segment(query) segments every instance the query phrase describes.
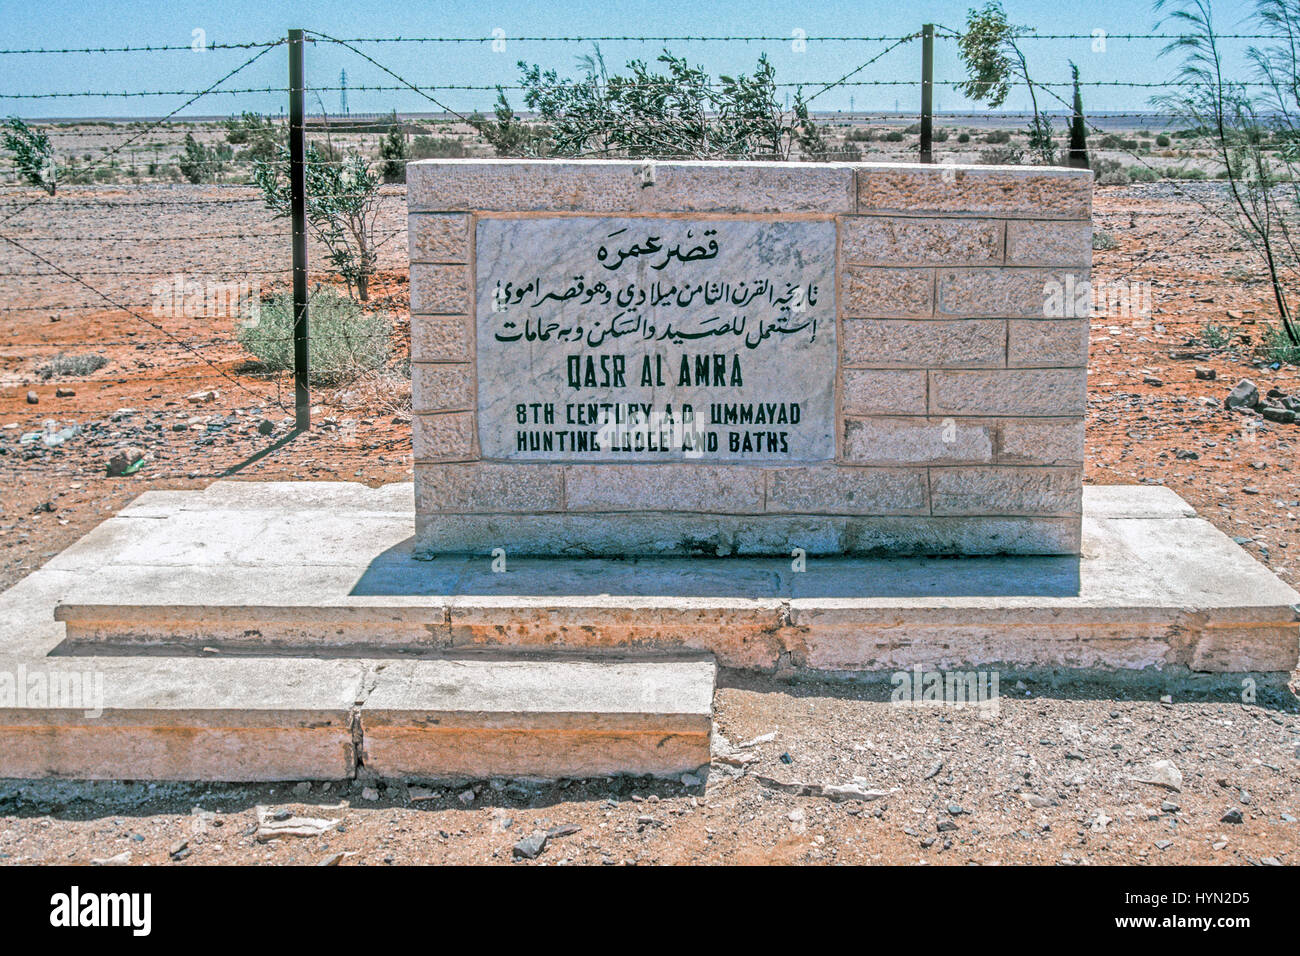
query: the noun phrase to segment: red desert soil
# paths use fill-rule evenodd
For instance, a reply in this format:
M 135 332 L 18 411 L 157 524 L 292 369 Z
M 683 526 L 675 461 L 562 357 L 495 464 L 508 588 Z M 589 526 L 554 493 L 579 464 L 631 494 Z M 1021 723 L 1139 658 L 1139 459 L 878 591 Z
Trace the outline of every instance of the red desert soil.
M 1261 688 L 1256 705 L 1244 706 L 1233 687 L 1201 691 L 1068 680 L 1049 684 L 1004 677 L 1000 714 L 903 710 L 888 704 L 888 684 L 843 685 L 726 678 L 716 697 L 720 753 L 707 784 L 625 780 L 538 785 L 493 780 L 427 792 L 395 782 L 260 786 L 12 782 L 0 787 L 0 862 L 90 862 L 128 855 L 132 863 L 339 862 L 511 862 L 513 844 L 537 830 L 553 833 L 537 862 L 1296 863 L 1300 858 L 1300 727 L 1296 699 L 1286 687 Z M 0 586 L 10 586 L 146 489 L 202 487 L 214 479 L 400 481 L 410 479 L 411 453 L 403 372 L 408 336 L 403 192 L 389 188 L 380 222 L 382 275 L 372 297 L 395 318 L 391 373 L 315 394 L 317 429 L 287 442 L 293 386 L 284 376 L 260 373 L 233 337 L 237 318 L 157 318 L 151 311 L 151 287 L 177 273 L 282 289 L 288 279 L 285 222 L 272 220 L 246 188 L 172 187 L 61 190 L 57 220 L 42 200 L 9 221 L 6 232 L 98 292 L 8 245 L 0 252 L 4 289 L 0 370 Z M 1116 245 L 1094 255 L 1094 282 L 1150 283 L 1152 314 L 1094 316 L 1090 364 L 1086 480 L 1094 484 L 1165 483 L 1290 584 L 1300 586 L 1300 490 L 1294 473 L 1300 428 L 1223 410 L 1223 396 L 1240 379 L 1300 395 L 1300 368 L 1260 366 L 1251 351 L 1273 314 L 1270 293 L 1244 243 L 1195 199 L 1158 186 L 1098 188 L 1093 221 Z M 255 841 L 258 804 L 340 822 L 319 837 L 262 844 Z M 58 352 L 98 352 L 108 364 L 86 377 L 40 379 L 37 369 Z M 797 793 L 799 783 L 846 783 L 856 778 L 880 799 L 842 802 Z M 1180 794 L 1133 780 L 1149 763 L 1170 759 L 1184 775 Z M 145 466 L 130 477 L 106 478 L 105 461 L 124 444 L 147 452 Z M 54 449 L 19 440 L 50 422 L 85 429 Z M 1199 340 L 1208 322 L 1232 334 L 1231 345 L 1214 351 Z M 775 738 L 733 751 L 728 747 L 771 733 Z M 186 396 L 216 390 L 215 400 L 194 404 Z M 1215 370 L 1215 380 L 1196 379 L 1197 366 Z M 1221 820 L 1234 807 L 1242 823 Z

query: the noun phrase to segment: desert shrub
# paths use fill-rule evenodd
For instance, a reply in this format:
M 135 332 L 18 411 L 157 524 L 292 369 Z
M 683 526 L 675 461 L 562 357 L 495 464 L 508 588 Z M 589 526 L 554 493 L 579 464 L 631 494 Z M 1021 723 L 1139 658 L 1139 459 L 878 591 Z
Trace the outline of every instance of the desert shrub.
M 451 137 L 441 137 L 429 135 L 416 135 L 411 146 L 411 158 L 416 159 L 443 158 L 464 158 L 467 154 L 466 147 L 461 140 Z
M 1265 330 L 1260 349 L 1266 361 L 1300 366 L 1300 346 L 1292 342 L 1285 329 L 1279 324 L 1269 324 Z
M 60 181 L 74 185 L 84 185 L 91 184 L 94 180 L 94 168 L 79 166 L 74 156 L 67 166 L 60 169 L 59 174 Z
M 654 62 L 628 60 L 625 74 L 612 73 L 598 48 L 580 59 L 581 75 L 572 78 L 522 61 L 518 64 L 524 104 L 537 118 L 535 122 L 521 121 L 500 89 L 492 120 L 474 113 L 469 122 L 500 156 L 593 156 L 788 159 L 794 156 L 813 158 L 828 152 L 798 87 L 788 110 L 781 108 L 774 67 L 764 54 L 751 74 L 710 76 L 705 70 L 665 50 Z
M 994 130 L 982 136 L 983 142 L 990 144 L 1005 144 L 1011 142 L 1011 133 L 1006 130 Z
M 1226 348 L 1231 341 L 1233 334 L 1230 328 L 1208 320 L 1201 329 L 1200 338 L 1201 342 L 1209 348 L 1216 350 Z
M 1117 247 L 1117 243 L 1114 237 L 1110 232 L 1103 230 L 1098 230 L 1093 233 L 1092 240 L 1092 247 L 1094 250 L 1105 251 L 1112 250 Z
M 969 133 L 963 132 L 958 135 L 957 139 L 958 143 L 965 144 L 970 142 L 971 137 Z
M 949 138 L 950 134 L 947 130 L 935 129 L 932 133 L 932 142 L 946 142 Z
M 851 129 L 846 136 L 846 140 L 852 142 L 870 142 L 873 138 L 873 132 L 868 128 Z
M 1128 185 L 1130 181 L 1126 172 L 1122 169 L 1118 169 L 1101 174 L 1097 181 L 1099 185 L 1108 186 L 1119 186 Z
M 314 385 L 332 386 L 355 379 L 360 375 L 383 366 L 390 357 L 392 321 L 384 311 L 365 312 L 349 298 L 326 288 L 318 287 L 309 298 L 309 382 Z M 292 295 L 286 291 L 261 304 L 258 316 L 241 327 L 237 339 L 269 371 L 291 370 L 294 364 L 293 331 L 294 320 Z
M 409 363 L 397 363 L 397 367 L 387 367 L 363 373 L 337 390 L 330 398 L 331 402 L 350 412 L 406 416 L 412 412 L 412 384 Z
M 43 380 L 59 377 L 77 377 L 91 374 L 107 364 L 107 360 L 104 356 L 93 353 L 66 353 L 60 352 L 36 369 L 37 375 Z
M 1098 146 L 1105 149 L 1119 149 L 1132 151 L 1138 148 L 1138 140 L 1120 137 L 1113 134 L 1107 134 L 1102 136 L 1098 142 Z
M 385 183 L 406 183 L 406 163 L 411 157 L 411 150 L 395 111 L 392 112 L 388 130 L 380 144 L 381 174 Z
M 1136 165 L 1132 165 L 1125 168 L 1125 171 L 1131 181 L 1136 182 L 1152 182 L 1157 181 L 1160 177 L 1158 171 L 1148 166 Z
M 1098 182 L 1106 175 L 1120 170 L 1123 166 L 1118 160 L 1101 158 L 1094 154 L 1091 160 L 1090 166 L 1094 173 L 1094 177 Z
M 1183 166 L 1172 166 L 1167 168 L 1163 171 L 1165 178 L 1176 180 L 1205 180 L 1209 177 L 1205 170 L 1193 167 Z
M 903 132 L 909 135 L 919 135 L 921 128 L 919 121 L 918 123 L 914 123 L 905 128 Z
M 259 161 L 266 162 L 274 159 L 277 149 L 286 139 L 284 128 L 278 126 L 268 117 L 258 113 L 244 111 L 240 117 L 231 117 L 221 123 L 225 130 L 227 143 L 245 147 L 238 155 L 240 161 Z
M 885 133 L 882 137 L 883 140 L 889 142 L 900 142 L 904 141 L 905 137 L 903 132 L 896 130 L 892 130 Z
M 376 224 L 379 208 L 381 178 L 358 153 L 349 153 L 344 159 L 328 159 L 340 155 L 329 143 L 309 142 L 304 149 L 306 218 L 311 235 L 327 247 L 329 260 L 361 303 L 368 301 L 370 280 L 376 268 Z M 288 149 L 281 146 L 276 163 L 254 163 L 253 181 L 262 191 L 264 201 L 281 219 L 291 215 L 290 159 Z
M 1171 144 L 1171 138 L 1166 134 L 1158 134 L 1155 138 L 1155 142 L 1158 147 L 1165 148 L 1169 147 Z
M 11 152 L 20 177 L 29 184 L 43 189 L 50 195 L 55 195 L 57 184 L 57 172 L 54 162 L 54 151 L 47 134 L 29 126 L 20 118 L 13 116 L 6 121 L 3 133 L 0 137 L 0 143 Z
M 1000 146 L 989 149 L 980 150 L 979 163 L 987 165 L 1019 165 L 1023 163 L 1024 151 L 1016 147 L 1008 146 Z
M 221 144 L 211 147 L 206 147 L 195 138 L 193 134 L 186 132 L 183 151 L 177 162 L 177 168 L 190 184 L 210 183 L 219 180 L 219 175 L 226 167 L 233 157 L 233 148 L 228 144 Z

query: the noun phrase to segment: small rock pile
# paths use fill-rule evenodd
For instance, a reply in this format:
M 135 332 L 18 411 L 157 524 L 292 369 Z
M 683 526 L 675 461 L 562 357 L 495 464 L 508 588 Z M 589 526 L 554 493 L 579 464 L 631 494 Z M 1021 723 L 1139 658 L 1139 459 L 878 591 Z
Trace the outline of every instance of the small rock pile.
M 1230 392 L 1224 402 L 1225 408 L 1246 413 L 1256 413 L 1266 420 L 1283 424 L 1296 424 L 1300 417 L 1300 397 L 1289 395 L 1275 388 L 1270 388 L 1262 398 L 1258 386 L 1249 379 L 1242 379 Z

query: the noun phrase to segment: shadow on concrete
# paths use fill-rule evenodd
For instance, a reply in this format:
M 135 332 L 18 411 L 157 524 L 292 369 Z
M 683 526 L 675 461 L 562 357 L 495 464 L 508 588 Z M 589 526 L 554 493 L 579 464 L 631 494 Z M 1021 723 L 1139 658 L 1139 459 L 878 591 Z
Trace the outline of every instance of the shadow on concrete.
M 441 555 L 425 561 L 415 557 L 412 537 L 376 556 L 349 593 L 355 596 L 597 596 L 766 599 L 859 598 L 940 599 L 952 597 L 1074 597 L 1080 595 L 1080 559 L 1076 556 L 1007 556 L 910 558 L 900 557 L 807 557 L 803 571 L 795 571 L 789 558 L 650 557 L 638 558 L 504 557 L 504 572 L 491 556 Z
M 1180 666 L 1134 670 L 1105 670 L 1089 668 L 1051 668 L 993 662 L 942 669 L 921 663 L 911 668 L 893 671 L 881 670 L 841 674 L 794 674 L 788 677 L 722 668 L 718 669 L 715 688 L 766 693 L 778 692 L 794 698 L 827 699 L 893 704 L 901 717 L 925 716 L 940 723 L 958 713 L 975 714 L 976 706 L 936 705 L 916 707 L 894 704 L 896 691 L 907 686 L 897 675 L 916 681 L 915 667 L 919 665 L 922 675 L 937 673 L 942 681 L 951 676 L 972 674 L 997 675 L 997 695 L 1006 708 L 1032 706 L 1036 700 L 1097 701 L 1151 706 L 1163 715 L 1178 714 L 1183 707 L 1194 709 L 1203 704 L 1220 704 L 1238 714 L 1244 709 L 1283 714 L 1293 713 L 1300 700 L 1289 685 L 1289 673 L 1195 672 Z M 1254 697 L 1248 705 L 1242 698 L 1246 680 Z

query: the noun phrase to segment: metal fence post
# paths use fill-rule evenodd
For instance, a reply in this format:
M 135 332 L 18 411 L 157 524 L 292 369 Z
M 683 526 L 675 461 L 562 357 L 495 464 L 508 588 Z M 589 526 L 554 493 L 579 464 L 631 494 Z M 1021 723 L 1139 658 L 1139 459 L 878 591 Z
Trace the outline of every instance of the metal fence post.
M 933 163 L 932 146 L 933 124 L 933 54 L 934 24 L 924 24 L 922 30 L 922 68 L 921 91 L 920 142 L 920 163 Z
M 295 429 L 304 431 L 310 428 L 309 354 L 307 247 L 305 200 L 305 162 L 303 29 L 288 30 L 289 67 L 289 130 L 294 321 L 293 326 L 295 406 Z

